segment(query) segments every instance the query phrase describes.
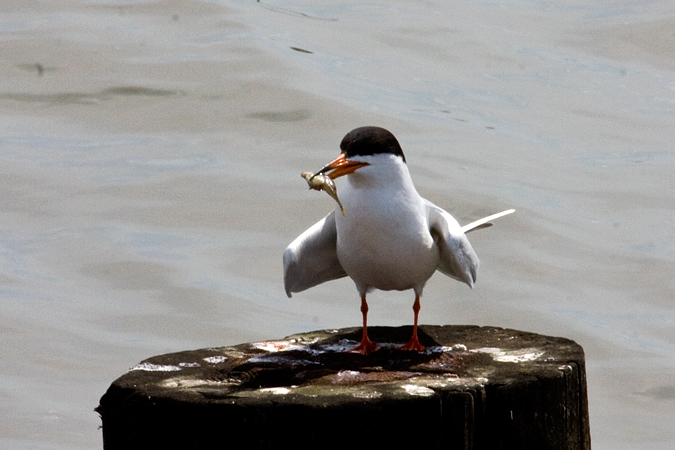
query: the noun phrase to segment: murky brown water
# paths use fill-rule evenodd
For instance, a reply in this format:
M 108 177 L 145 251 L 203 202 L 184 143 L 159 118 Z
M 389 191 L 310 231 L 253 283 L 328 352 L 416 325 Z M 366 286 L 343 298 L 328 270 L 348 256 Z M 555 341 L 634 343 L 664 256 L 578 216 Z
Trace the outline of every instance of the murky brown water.
M 595 449 L 671 449 L 675 444 L 675 276 L 674 148 L 672 131 L 675 115 L 675 11 L 668 2 L 643 3 L 551 2 L 350 3 L 338 2 L 162 2 L 71 1 L 58 3 L 11 2 L 0 7 L 0 302 L 1 375 L 0 448 L 100 449 L 100 422 L 93 409 L 111 381 L 144 358 L 166 352 L 274 338 L 308 330 L 359 325 L 358 296 L 349 279 L 333 282 L 287 299 L 281 282 L 281 254 L 288 242 L 334 207 L 331 198 L 307 190 L 300 171 L 315 170 L 337 154 L 339 141 L 348 130 L 366 124 L 385 126 L 400 138 L 418 191 L 465 222 L 514 206 L 517 213 L 470 237 L 483 265 L 474 291 L 438 274 L 428 283 L 422 303 L 421 322 L 504 326 L 573 338 L 586 348 L 593 443 Z M 408 324 L 412 320 L 410 292 L 372 294 L 370 323 L 380 325 Z

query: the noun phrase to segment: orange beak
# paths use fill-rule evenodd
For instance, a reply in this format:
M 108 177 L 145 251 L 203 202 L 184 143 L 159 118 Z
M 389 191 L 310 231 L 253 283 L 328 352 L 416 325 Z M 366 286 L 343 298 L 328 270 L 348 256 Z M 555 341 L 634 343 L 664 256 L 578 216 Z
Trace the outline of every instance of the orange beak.
M 327 173 L 327 174 L 331 179 L 335 179 L 339 177 L 353 173 L 360 168 L 368 165 L 370 163 L 347 160 L 344 153 L 341 153 L 338 157 L 326 165 L 318 172 L 315 175 Z

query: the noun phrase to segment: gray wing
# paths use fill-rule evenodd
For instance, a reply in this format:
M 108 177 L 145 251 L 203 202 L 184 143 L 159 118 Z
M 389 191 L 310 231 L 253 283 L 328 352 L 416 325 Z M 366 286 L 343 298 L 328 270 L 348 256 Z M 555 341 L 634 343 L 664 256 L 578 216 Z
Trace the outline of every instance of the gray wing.
M 446 275 L 463 282 L 472 287 L 476 281 L 476 277 L 479 266 L 479 260 L 457 220 L 448 213 L 425 199 L 428 212 L 428 221 L 431 233 L 439 250 L 439 261 L 438 270 Z
M 290 298 L 293 292 L 300 292 L 324 282 L 348 276 L 339 262 L 336 249 L 337 235 L 334 213 L 332 210 L 328 215 L 304 232 L 289 245 L 284 252 L 283 257 L 285 291 Z

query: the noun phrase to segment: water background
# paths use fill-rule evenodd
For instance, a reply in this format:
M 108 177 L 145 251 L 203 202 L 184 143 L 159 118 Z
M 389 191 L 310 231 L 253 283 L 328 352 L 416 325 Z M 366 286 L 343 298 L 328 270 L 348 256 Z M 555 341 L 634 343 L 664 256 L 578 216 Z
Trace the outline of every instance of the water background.
M 418 191 L 465 223 L 512 206 L 518 212 L 469 237 L 483 264 L 475 290 L 438 274 L 429 281 L 422 300 L 421 323 L 494 325 L 572 338 L 586 350 L 593 449 L 671 449 L 675 447 L 675 3 L 666 1 L 373 1 L 72 1 L 54 2 L 0 2 L 0 448 L 6 449 L 101 449 L 100 420 L 93 410 L 110 383 L 144 358 L 163 353 L 282 337 L 296 332 L 359 325 L 359 298 L 350 279 L 339 280 L 287 298 L 282 287 L 281 255 L 287 243 L 334 207 L 329 196 L 307 190 L 299 172 L 317 169 L 338 154 L 340 138 L 355 126 L 378 125 L 390 129 L 401 142 Z M 371 294 L 370 324 L 399 326 L 412 323 L 412 292 Z

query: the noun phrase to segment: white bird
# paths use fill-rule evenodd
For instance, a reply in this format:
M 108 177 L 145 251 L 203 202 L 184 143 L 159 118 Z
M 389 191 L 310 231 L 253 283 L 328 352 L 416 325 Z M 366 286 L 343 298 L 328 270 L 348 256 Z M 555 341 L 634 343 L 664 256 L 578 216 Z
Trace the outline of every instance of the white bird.
M 368 337 L 366 294 L 373 289 L 388 290 L 415 290 L 413 337 L 400 349 L 422 351 L 426 349 L 418 340 L 417 331 L 420 300 L 426 282 L 436 270 L 473 287 L 480 262 L 465 234 L 474 229 L 490 226 L 489 221 L 515 211 L 509 210 L 481 219 L 463 227 L 448 213 L 420 196 L 413 185 L 402 149 L 392 133 L 380 127 L 363 127 L 352 130 L 344 137 L 340 146 L 342 153 L 317 173 L 325 173 L 333 179 L 347 175 L 345 185 L 340 188 L 340 196 L 346 215 L 333 211 L 294 240 L 286 249 L 283 256 L 285 290 L 288 296 L 325 282 L 347 276 L 353 280 L 360 295 L 363 324 L 362 341 L 352 351 L 366 355 L 378 348 Z

